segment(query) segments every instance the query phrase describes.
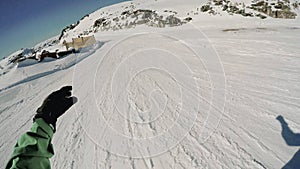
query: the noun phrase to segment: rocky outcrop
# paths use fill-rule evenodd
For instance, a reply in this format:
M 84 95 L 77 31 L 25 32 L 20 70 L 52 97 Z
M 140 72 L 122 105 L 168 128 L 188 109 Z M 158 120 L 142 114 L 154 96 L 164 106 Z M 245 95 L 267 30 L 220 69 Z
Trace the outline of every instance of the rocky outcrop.
M 269 2 L 261 1 L 254 2 L 249 8 L 265 14 L 271 17 L 276 18 L 291 19 L 295 19 L 297 15 L 296 13 L 291 11 L 292 7 L 292 6 L 288 0 L 284 0 L 286 1 L 278 1 L 270 3 Z M 297 4 L 296 2 L 295 4 Z
M 233 3 L 229 0 L 210 0 L 207 4 L 203 5 L 200 9 L 201 9 L 201 12 L 207 12 L 214 15 L 218 14 L 218 8 L 220 12 L 221 11 L 224 11 L 231 15 L 236 14 L 241 15 L 247 17 L 253 17 L 254 15 L 253 13 L 247 12 L 246 12 L 245 8 L 245 4 L 239 3 Z
M 123 11 L 120 16 L 114 17 L 115 18 L 104 17 L 100 18 L 95 21 L 93 26 L 94 32 L 96 32 L 100 30 L 103 31 L 114 30 L 127 29 L 135 27 L 139 25 L 147 25 L 153 27 L 157 27 L 161 28 L 166 27 L 170 27 L 179 26 L 184 24 L 192 20 L 191 18 L 186 18 L 182 20 L 174 16 L 175 14 L 170 15 L 166 16 L 160 15 L 155 11 L 146 9 L 139 9 L 137 10 L 131 10 Z
M 298 9 L 300 4 L 298 1 L 290 2 L 290 0 L 253 0 L 251 4 L 247 6 L 245 4 L 241 3 L 234 3 L 229 0 L 209 0 L 209 2 L 200 8 L 202 12 L 207 12 L 214 15 L 218 14 L 218 9 L 221 9 L 221 11 L 224 11 L 231 15 L 235 14 L 240 15 L 247 17 L 258 17 L 262 19 L 268 18 L 267 17 L 267 16 L 275 18 L 290 19 L 295 19 L 297 15 L 293 10 L 294 9 Z

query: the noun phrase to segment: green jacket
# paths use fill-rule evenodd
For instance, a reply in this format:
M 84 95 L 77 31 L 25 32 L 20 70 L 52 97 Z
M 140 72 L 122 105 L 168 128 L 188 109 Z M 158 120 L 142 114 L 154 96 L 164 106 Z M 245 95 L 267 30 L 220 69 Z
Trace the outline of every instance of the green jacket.
M 30 131 L 22 135 L 18 140 L 17 144 L 15 145 L 13 153 L 8 163 L 7 164 L 6 169 L 43 169 L 51 169 L 49 158 L 51 158 L 54 154 L 53 145 L 52 147 L 51 141 L 54 133 L 52 127 L 47 124 L 44 120 L 40 118 L 41 119 L 36 119 Z

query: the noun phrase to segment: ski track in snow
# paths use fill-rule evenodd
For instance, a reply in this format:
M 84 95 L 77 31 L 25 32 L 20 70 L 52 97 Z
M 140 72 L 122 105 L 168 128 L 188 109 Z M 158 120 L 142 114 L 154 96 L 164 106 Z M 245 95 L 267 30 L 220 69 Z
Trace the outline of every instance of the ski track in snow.
M 178 99 L 176 93 L 168 93 L 175 85 L 171 78 L 166 78 L 162 72 L 154 72 L 155 76 L 145 75 L 140 75 L 129 89 L 128 104 L 135 105 L 137 111 L 142 111 L 152 106 L 150 102 L 154 98 L 162 102 L 165 98 L 169 101 L 164 105 L 156 104 L 165 108 L 166 112 L 176 112 L 165 115 L 165 123 L 157 125 L 155 122 L 142 126 L 125 119 L 117 112 L 111 91 L 111 80 L 115 66 L 120 63 L 123 53 L 113 53 L 112 58 L 107 58 L 106 54 L 120 40 L 113 40 L 97 47 L 83 55 L 80 61 L 63 63 L 61 68 L 38 73 L 4 87 L 0 91 L 0 123 L 1 127 L 0 144 L 0 166 L 4 166 L 18 137 L 24 132 L 30 128 L 34 112 L 51 90 L 55 90 L 66 84 L 73 84 L 75 96 L 79 96 L 79 102 L 67 113 L 59 119 L 53 142 L 56 154 L 51 160 L 52 168 L 104 168 L 111 169 L 124 168 L 137 169 L 141 168 L 152 169 L 158 169 L 227 168 L 255 168 L 259 169 L 280 168 L 297 152 L 297 147 L 288 147 L 282 138 L 280 124 L 275 118 L 279 115 L 283 115 L 295 133 L 300 131 L 300 75 L 300 47 L 300 38 L 294 34 L 300 34 L 300 30 L 296 29 L 292 31 L 282 29 L 272 33 L 259 32 L 252 30 L 240 32 L 222 32 L 221 28 L 204 29 L 204 32 L 220 56 L 226 78 L 226 97 L 224 114 L 215 131 L 213 127 L 217 124 L 205 124 L 206 114 L 199 111 L 192 128 L 178 144 L 160 154 L 151 156 L 151 151 L 138 153 L 134 151 L 120 155 L 114 153 L 114 142 L 106 132 L 114 128 L 132 140 L 120 148 L 120 152 L 131 149 L 135 138 L 156 136 L 167 128 L 177 119 L 178 112 L 176 103 Z M 212 86 L 201 71 L 194 74 L 201 86 L 203 97 L 209 96 Z M 151 119 L 151 115 L 140 113 L 137 119 L 144 121 Z M 188 85 L 182 85 L 191 97 L 195 97 L 192 87 Z M 202 137 L 203 130 L 213 134 L 204 142 Z M 107 120 L 106 128 L 101 128 L 99 124 L 102 118 Z M 147 93 L 150 87 L 158 88 L 157 93 Z M 125 77 L 132 75 L 129 68 L 121 75 Z M 94 72 L 99 69 L 108 72 L 99 72 L 102 79 L 97 79 L 98 75 Z M 176 34 L 177 29 L 167 29 L 170 34 Z M 218 114 L 213 114 L 209 117 L 218 121 Z M 103 38 L 116 38 L 104 33 Z M 53 68 L 54 65 L 49 62 L 46 67 Z M 165 92 L 164 98 L 159 96 L 160 92 Z M 207 103 L 200 102 L 203 107 L 208 107 Z M 170 44 L 177 45 L 177 41 L 173 40 Z M 189 41 L 191 37 L 187 35 L 185 41 Z M 130 117 L 128 105 L 127 113 L 126 117 Z M 119 84 L 118 87 L 122 88 L 125 84 Z M 222 99 L 215 98 L 220 104 Z M 195 67 L 202 67 L 195 62 Z M 135 153 L 139 154 L 140 158 L 136 158 Z M 123 97 L 119 94 L 116 100 Z M 92 87 L 96 82 L 96 90 Z M 164 42 L 163 38 L 156 40 Z M 183 129 L 187 126 L 180 124 Z M 101 136 L 96 135 L 104 131 Z M 103 66 L 99 63 L 108 63 Z M 178 48 L 178 53 L 183 53 Z M 140 84 L 152 84 L 144 86 Z M 162 34 L 166 30 L 161 30 Z M 214 71 L 209 74 L 214 75 Z

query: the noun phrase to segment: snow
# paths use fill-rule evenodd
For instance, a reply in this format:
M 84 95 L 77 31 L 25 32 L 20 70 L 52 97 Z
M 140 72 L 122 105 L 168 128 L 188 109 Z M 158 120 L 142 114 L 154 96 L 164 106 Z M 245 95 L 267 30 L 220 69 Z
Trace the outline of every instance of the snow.
M 0 145 L 0 165 L 4 166 L 18 137 L 30 128 L 35 111 L 48 94 L 64 85 L 73 85 L 74 93 L 80 101 L 58 120 L 57 131 L 54 136 L 53 143 L 56 154 L 51 160 L 52 168 L 198 168 L 280 168 L 286 164 L 300 148 L 287 146 L 281 135 L 281 125 L 275 118 L 281 114 L 286 120 L 290 128 L 296 133 L 300 133 L 300 88 L 300 54 L 300 23 L 298 18 L 294 20 L 247 18 L 235 15 L 211 16 L 203 12 L 197 15 L 188 15 L 194 19 L 190 23 L 177 27 L 155 28 L 144 25 L 129 29 L 93 33 L 99 42 L 93 46 L 82 49 L 79 53 L 69 55 L 63 58 L 37 63 L 20 64 L 0 77 L 0 122 L 1 126 Z M 151 9 L 161 13 L 166 10 L 176 11 L 179 18 L 186 18 L 189 11 L 194 11 L 207 1 L 188 0 L 184 2 L 177 0 L 140 1 L 126 2 L 101 9 L 91 14 L 80 22 L 76 28 L 68 32 L 66 39 L 75 37 L 83 31 L 89 30 L 102 13 L 117 15 L 133 4 L 136 9 Z M 44 48 L 51 50 L 62 49 L 61 43 Z

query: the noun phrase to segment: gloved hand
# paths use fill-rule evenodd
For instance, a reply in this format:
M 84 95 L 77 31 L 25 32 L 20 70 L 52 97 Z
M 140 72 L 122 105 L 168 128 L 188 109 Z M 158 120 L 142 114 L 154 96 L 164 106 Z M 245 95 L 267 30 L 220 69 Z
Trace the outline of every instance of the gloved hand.
M 43 103 L 37 110 L 37 114 L 35 115 L 33 120 L 35 121 L 35 119 L 42 118 L 46 123 L 51 124 L 54 128 L 54 132 L 56 129 L 56 124 L 57 118 L 58 118 L 68 110 L 72 105 L 76 103 L 78 99 L 75 96 L 71 97 L 71 94 L 72 86 L 64 86 L 59 90 L 52 93 L 45 99 Z

